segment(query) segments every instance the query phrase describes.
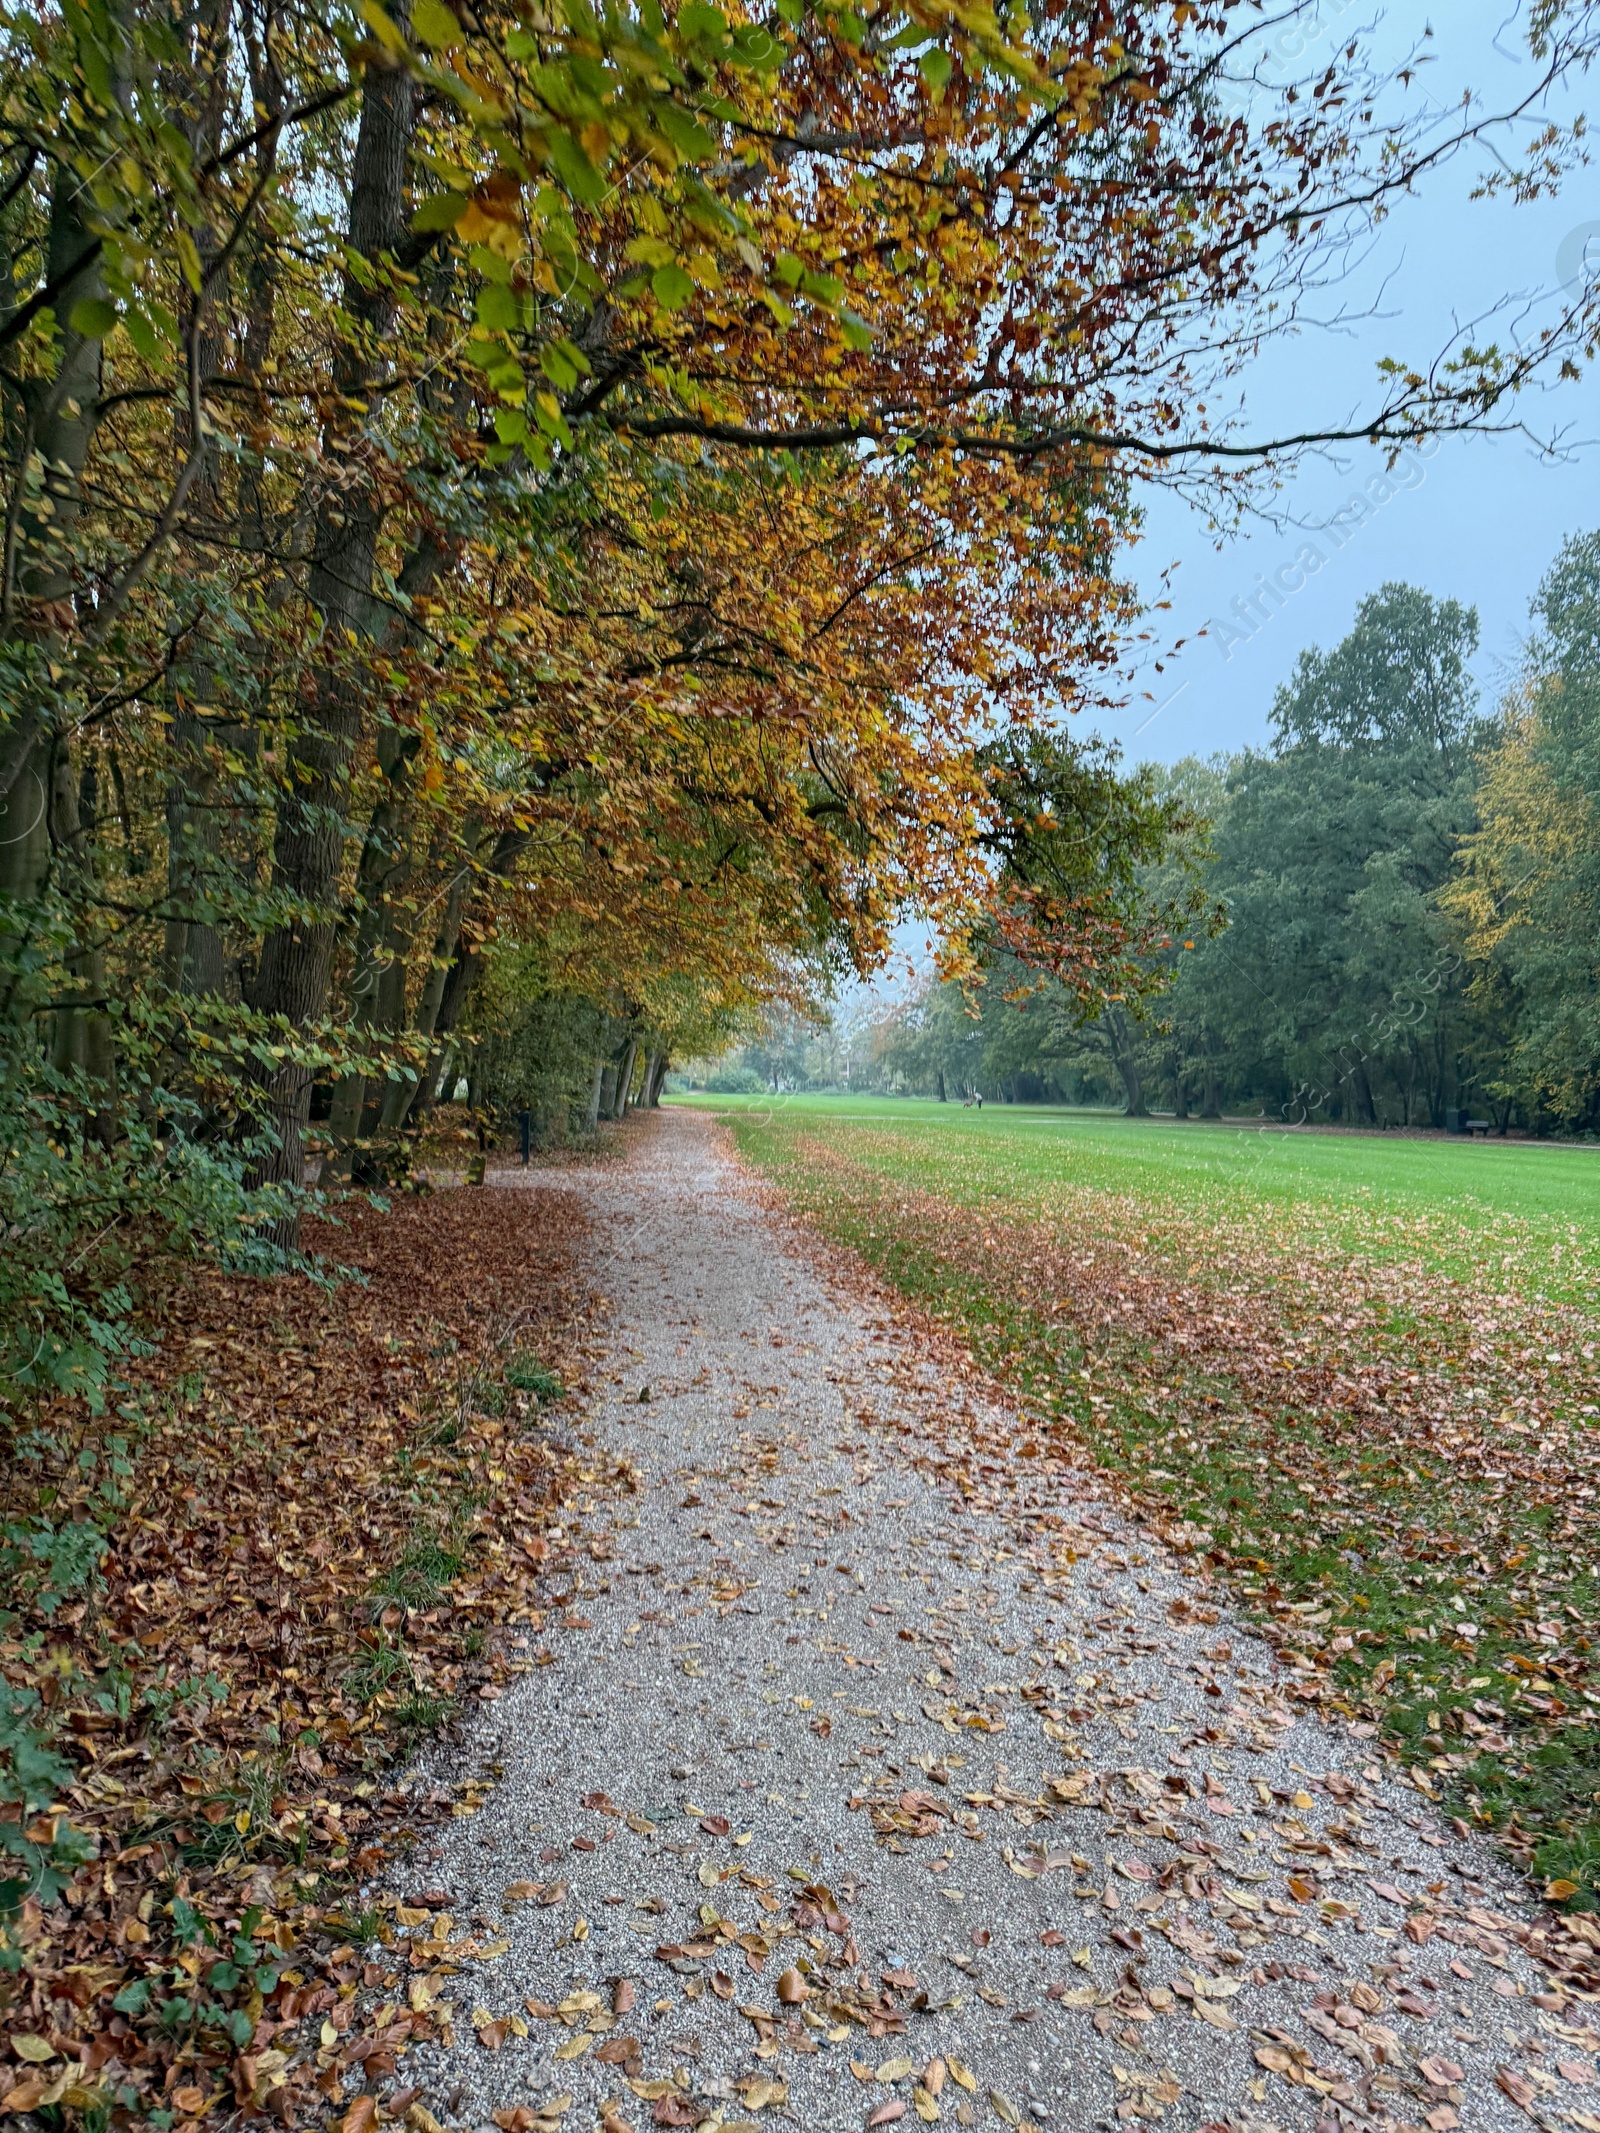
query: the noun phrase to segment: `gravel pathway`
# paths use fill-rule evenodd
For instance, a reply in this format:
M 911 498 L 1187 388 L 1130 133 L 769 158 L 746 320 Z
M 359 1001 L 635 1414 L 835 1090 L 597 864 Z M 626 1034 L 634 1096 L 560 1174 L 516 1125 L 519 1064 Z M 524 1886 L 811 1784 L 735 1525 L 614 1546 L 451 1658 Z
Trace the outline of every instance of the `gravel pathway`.
M 585 1426 L 599 1454 L 633 1462 L 639 1487 L 587 1505 L 584 1571 L 535 1631 L 528 1673 L 415 1773 L 421 1785 L 476 1779 L 478 1804 L 397 1880 L 416 1996 L 454 2003 L 454 2041 L 407 2058 L 423 2106 L 446 2124 L 528 2133 L 656 2126 L 852 2128 L 919 2122 L 1053 2130 L 1143 2122 L 1224 2128 L 1600 2126 L 1594 2077 L 1600 2010 L 1557 1992 L 1516 1943 L 1532 1912 L 1522 1888 L 1481 1846 L 1460 1839 L 1369 1743 L 1307 1711 L 1266 1645 L 1229 1621 L 1192 1561 L 1165 1553 L 1080 1471 L 1034 1453 L 1024 1429 L 847 1295 L 763 1202 L 709 1119 L 682 1111 L 638 1123 L 628 1157 L 579 1172 L 510 1174 L 502 1188 L 582 1191 L 607 1246 L 595 1277 L 612 1302 L 610 1359 Z M 940 1474 L 952 1430 L 985 1453 L 969 1494 Z

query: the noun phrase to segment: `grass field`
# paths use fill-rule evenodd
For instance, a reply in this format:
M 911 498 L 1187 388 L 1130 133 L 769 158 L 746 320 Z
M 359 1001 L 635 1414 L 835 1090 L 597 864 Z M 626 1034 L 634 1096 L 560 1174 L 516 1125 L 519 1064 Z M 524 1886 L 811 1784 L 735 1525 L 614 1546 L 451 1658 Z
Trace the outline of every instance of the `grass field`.
M 1128 1119 L 1095 1113 L 832 1097 L 716 1099 L 746 1158 L 782 1186 L 797 1211 L 948 1325 L 1052 1428 L 1086 1446 L 1182 1546 L 1203 1551 L 1287 1653 L 1301 1692 L 1379 1725 L 1453 1811 L 1493 1825 L 1561 1902 L 1600 1903 L 1600 1669 L 1593 1666 L 1600 1514 L 1600 1151 L 1521 1144 L 1399 1139 Z

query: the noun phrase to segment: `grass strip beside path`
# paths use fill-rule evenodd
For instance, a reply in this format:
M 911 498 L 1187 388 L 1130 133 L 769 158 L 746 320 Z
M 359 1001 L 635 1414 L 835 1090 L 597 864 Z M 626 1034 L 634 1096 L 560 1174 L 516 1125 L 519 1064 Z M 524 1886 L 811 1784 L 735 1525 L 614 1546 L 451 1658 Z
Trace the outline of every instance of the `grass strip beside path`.
M 1296 1692 L 1377 1726 L 1454 1812 L 1493 1827 L 1557 1900 L 1588 1910 L 1600 1903 L 1600 1674 L 1593 1663 L 1600 1468 L 1593 1319 L 1577 1304 L 1507 1280 L 1502 1256 L 1487 1283 L 1473 1283 L 1446 1207 L 1420 1208 L 1408 1252 L 1387 1209 L 1372 1209 L 1366 1250 L 1320 1206 L 1234 1194 L 1214 1214 L 1151 1187 L 1115 1192 L 1039 1163 L 1032 1143 L 1011 1161 L 1005 1137 L 948 1135 L 870 1118 L 844 1123 L 801 1105 L 732 1119 L 741 1151 L 781 1186 L 795 1211 L 968 1341 L 979 1361 L 1054 1429 L 1076 1438 L 1181 1545 L 1201 1549 L 1229 1576 L 1243 1610 L 1267 1628 L 1298 1677 Z

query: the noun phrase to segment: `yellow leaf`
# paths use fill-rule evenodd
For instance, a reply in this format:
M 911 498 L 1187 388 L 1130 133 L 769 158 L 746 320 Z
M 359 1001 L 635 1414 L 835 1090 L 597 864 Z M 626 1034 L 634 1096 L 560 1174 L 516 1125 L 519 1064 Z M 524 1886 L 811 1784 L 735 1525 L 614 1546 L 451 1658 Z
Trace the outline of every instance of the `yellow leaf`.
M 758 2111 L 773 2105 L 781 2104 L 787 2100 L 787 2086 L 784 2082 L 758 2077 L 750 2080 L 741 2086 L 740 2095 L 747 2109 Z
M 18 2057 L 29 2063 L 42 2064 L 56 2057 L 55 2048 L 44 2038 L 36 2034 L 21 2033 L 11 2039 L 13 2049 Z
M 977 2087 L 977 2080 L 965 2063 L 953 2056 L 946 2055 L 946 2067 L 950 2077 L 960 2087 L 975 2094 Z
M 592 2036 L 584 2030 L 568 2038 L 554 2052 L 554 2058 L 560 2061 L 569 2062 L 577 2059 L 588 2051 L 593 2041 Z
M 376 0 L 361 0 L 360 15 L 382 44 L 398 57 L 405 57 L 407 50 L 405 37 Z
M 1211 2026 L 1221 2031 L 1235 2031 L 1239 2026 L 1236 2020 L 1224 2007 L 1197 1995 L 1192 2004 L 1196 2016 Z

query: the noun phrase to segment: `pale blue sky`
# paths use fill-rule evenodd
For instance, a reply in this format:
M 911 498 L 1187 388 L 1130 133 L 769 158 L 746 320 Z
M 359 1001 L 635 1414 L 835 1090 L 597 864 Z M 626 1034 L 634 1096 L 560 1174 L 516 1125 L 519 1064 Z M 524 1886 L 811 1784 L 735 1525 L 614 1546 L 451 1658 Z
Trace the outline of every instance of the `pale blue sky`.
M 1600 382 L 1592 374 L 1578 384 L 1528 398 L 1526 418 L 1542 434 L 1565 433 L 1566 456 L 1552 463 L 1521 437 L 1447 439 L 1398 477 L 1395 494 L 1379 508 L 1347 510 L 1344 544 L 1246 640 L 1202 639 L 1140 678 L 1125 710 L 1093 722 L 1122 743 L 1129 761 L 1172 759 L 1263 742 L 1273 693 L 1305 645 L 1336 643 L 1364 595 L 1396 577 L 1477 606 L 1481 625 L 1478 678 L 1491 699 L 1516 665 L 1533 591 L 1565 534 L 1600 524 Z M 1468 197 L 1487 156 L 1469 151 L 1396 206 L 1349 291 L 1355 308 L 1380 312 L 1343 331 L 1308 328 L 1268 352 L 1238 385 L 1252 431 L 1338 421 L 1377 401 L 1377 361 L 1386 353 L 1424 362 L 1463 323 L 1513 291 L 1526 297 L 1535 321 L 1589 243 L 1588 260 L 1600 259 L 1600 170 L 1575 171 L 1558 200 L 1521 207 Z M 1134 554 L 1134 575 L 1149 598 L 1157 597 L 1163 568 L 1174 564 L 1168 614 L 1152 618 L 1163 645 L 1231 615 L 1231 603 L 1290 560 L 1304 541 L 1382 470 L 1381 454 L 1363 450 L 1310 460 L 1287 481 L 1276 507 L 1297 523 L 1249 526 L 1217 550 L 1203 515 L 1170 494 L 1149 493 L 1147 533 Z M 1329 0 L 1341 39 L 1358 23 L 1371 26 L 1379 52 L 1400 53 L 1432 22 L 1434 58 L 1419 79 L 1438 102 L 1452 101 L 1469 83 L 1492 109 L 1511 103 L 1532 73 L 1514 0 L 1454 0 L 1438 15 L 1412 0 L 1365 12 L 1355 0 Z M 1600 94 L 1600 77 L 1578 82 L 1561 107 L 1569 115 Z

